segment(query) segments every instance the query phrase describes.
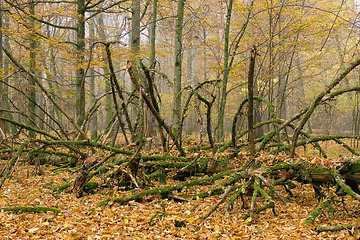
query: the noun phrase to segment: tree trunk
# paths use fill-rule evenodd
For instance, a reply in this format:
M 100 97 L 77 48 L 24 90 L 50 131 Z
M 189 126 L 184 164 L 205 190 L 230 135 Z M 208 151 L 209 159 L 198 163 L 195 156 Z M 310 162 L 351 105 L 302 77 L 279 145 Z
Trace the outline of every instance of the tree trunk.
M 90 95 L 91 96 L 90 101 L 91 105 L 95 104 L 96 99 L 96 95 L 95 82 L 96 81 L 94 67 L 90 67 L 89 72 L 90 77 L 89 81 L 89 85 Z M 97 110 L 93 115 L 91 120 L 90 121 L 89 126 L 91 134 L 91 139 L 94 140 L 97 138 Z M 90 37 L 90 38 L 94 38 L 95 36 L 94 22 L 95 21 L 91 20 L 89 29 Z
M 254 110 L 254 104 L 253 97 L 254 97 L 253 93 L 254 79 L 254 75 L 255 61 L 257 52 L 255 47 L 251 50 L 250 57 L 250 61 L 248 77 L 248 127 L 248 131 L 249 149 L 251 158 L 253 158 L 255 154 L 254 132 L 253 126 L 254 124 L 253 116 Z
M 8 99 L 9 97 L 8 90 L 8 86 L 5 84 L 3 84 L 3 88 L 4 94 L 2 97 L 1 102 L 2 106 L 9 110 L 10 110 L 10 104 Z M 10 67 L 9 61 L 6 57 L 4 60 L 3 58 L 3 65 L 4 73 L 3 71 L 4 76 L 7 76 L 9 72 L 9 65 Z M 11 129 L 11 132 L 16 132 L 16 127 L 5 122 L 4 126 L 5 132 L 6 133 L 10 131 Z M 3 35 L 2 38 L 3 44 L 5 48 L 10 49 L 10 45 L 8 36 Z M 4 18 L 2 23 L 2 20 L 0 24 L 4 23 L 3 25 L 4 29 L 9 29 L 9 18 Z M 3 113 L 3 115 L 12 120 L 14 119 L 12 112 L 6 112 L 8 113 Z M 9 83 L 8 77 L 7 79 L 3 79 L 5 83 Z M 0 32 L 2 33 L 1 29 Z M 0 10 L 1 12 L 1 7 Z
M 107 94 L 106 97 L 106 107 L 105 105 L 106 113 L 106 124 L 110 123 L 112 121 L 114 114 L 113 107 L 113 103 L 111 94 Z M 103 69 L 105 88 L 105 93 L 109 93 L 111 91 L 110 74 L 108 64 L 106 64 L 101 68 Z M 98 19 L 98 30 L 101 41 L 106 41 L 105 27 L 103 18 L 103 14 L 99 14 Z
M 184 7 L 184 0 L 178 0 L 177 10 L 177 14 L 175 30 L 175 55 L 174 78 L 174 98 L 173 121 L 173 130 L 175 135 L 179 140 L 180 136 L 178 136 L 181 125 L 181 99 L 182 93 L 181 95 L 182 79 L 182 33 L 183 29 Z
M 157 18 L 157 6 L 158 0 L 153 0 L 153 4 L 152 21 L 151 25 L 150 44 L 151 48 L 150 63 L 150 67 L 153 68 L 155 64 L 156 48 L 156 28 L 157 22 L 156 24 Z
M 0 83 L 0 109 L 5 109 L 4 108 L 5 104 L 4 103 L 5 96 L 4 95 L 4 85 L 1 81 Z M 2 1 L 0 1 L 0 45 L 3 45 L 2 22 L 3 21 L 2 14 Z M 5 138 L 5 125 L 3 120 L 0 120 L 0 140 L 4 140 Z M 3 52 L 1 50 L 0 55 L 0 75 L 3 76 L 4 76 Z M 4 116 L 2 111 L 0 110 L 0 117 L 2 117 Z
M 76 84 L 76 116 L 77 126 L 81 126 L 85 118 L 85 86 L 84 69 L 83 65 L 85 57 L 84 55 L 85 53 L 85 0 L 77 0 L 77 24 L 76 31 L 77 35 L 76 50 L 76 59 L 77 63 L 75 86 Z
M 35 36 L 35 20 L 30 20 L 30 30 L 31 32 L 29 38 L 30 36 L 30 43 L 29 47 L 30 53 L 30 58 L 29 71 L 34 74 L 36 74 L 36 48 L 37 46 Z M 29 84 L 29 89 L 28 87 L 29 95 L 29 103 L 28 103 L 30 122 L 30 126 L 35 126 L 36 116 L 35 118 L 36 106 L 36 93 L 35 88 L 36 84 L 34 80 L 31 80 Z M 29 0 L 29 13 L 34 16 L 35 14 L 35 4 L 33 0 Z M 30 131 L 29 134 L 30 137 L 35 137 L 35 136 L 34 132 Z
M 223 79 L 221 84 L 220 101 L 220 105 L 218 117 L 218 135 L 217 140 L 219 141 L 223 141 L 224 139 L 224 116 L 226 103 L 227 93 L 227 86 L 230 69 L 229 66 L 229 44 L 230 26 L 232 11 L 233 4 L 233 0 L 229 0 L 229 2 L 227 12 L 225 31 L 224 36 L 225 40 L 224 47 L 224 60 Z

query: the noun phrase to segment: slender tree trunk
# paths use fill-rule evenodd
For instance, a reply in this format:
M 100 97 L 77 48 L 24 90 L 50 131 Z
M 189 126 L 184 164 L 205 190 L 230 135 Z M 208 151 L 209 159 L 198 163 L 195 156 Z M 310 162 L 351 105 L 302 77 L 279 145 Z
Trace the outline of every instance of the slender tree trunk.
M 140 71 L 138 67 L 138 59 L 140 51 L 140 8 L 141 0 L 132 0 L 132 7 L 131 28 L 131 36 L 130 41 L 131 51 L 132 53 L 131 60 L 133 64 L 133 72 L 136 81 L 139 81 L 140 77 L 139 78 Z M 130 110 L 130 115 L 134 122 L 138 113 L 138 109 L 133 105 L 131 105 Z M 133 141 L 137 140 L 135 139 L 137 134 L 136 129 L 137 123 L 133 124 L 135 133 L 132 136 L 132 141 Z M 135 88 L 132 82 L 131 83 L 131 90 L 132 92 Z M 135 99 L 132 100 L 135 101 Z
M 76 96 L 76 119 L 78 126 L 81 126 L 85 118 L 85 87 L 84 68 L 83 66 L 85 50 L 85 0 L 77 0 L 77 36 L 76 51 L 77 49 L 76 56 L 77 63 L 76 76 Z
M 150 57 L 150 66 L 151 68 L 155 68 L 156 47 L 156 30 L 157 22 L 156 24 L 157 18 L 157 8 L 158 0 L 153 0 L 152 20 L 150 34 L 150 46 L 151 50 Z M 147 108 L 144 109 L 146 109 L 147 119 L 147 126 L 150 138 L 154 136 L 156 139 L 156 133 L 155 129 L 156 121 L 155 117 L 153 116 Z M 162 142 L 165 142 L 164 138 L 162 128 L 159 124 L 159 131 L 161 136 Z M 153 82 L 155 82 L 155 76 L 156 75 L 152 74 Z
M 181 99 L 182 93 L 181 95 L 182 77 L 182 33 L 183 29 L 184 7 L 184 0 L 178 0 L 177 10 L 177 14 L 175 32 L 175 55 L 174 78 L 174 99 L 173 120 L 173 124 L 175 136 L 179 139 L 178 133 L 179 133 L 181 121 Z
M 4 108 L 4 98 L 5 100 L 4 91 L 4 85 L 1 81 L 0 84 L 0 109 L 5 109 Z M 0 0 L 0 43 L 1 47 L 3 43 L 2 24 L 2 20 L 3 22 L 2 15 L 2 0 Z M 5 138 L 5 128 L 4 121 L 2 120 L 0 120 L 0 140 L 6 139 Z M 0 75 L 3 76 L 4 76 L 4 72 L 3 67 L 4 66 L 3 61 L 3 53 L 1 50 L 0 55 Z M 0 116 L 3 117 L 3 112 L 0 110 Z
M 56 94 L 56 92 L 60 92 L 61 91 L 59 87 L 57 82 L 56 81 L 53 85 L 52 80 L 53 80 L 52 78 L 57 76 L 57 71 L 54 51 L 53 47 L 50 51 L 50 70 L 52 75 L 49 74 L 47 77 L 49 81 L 48 82 L 50 93 L 55 100 Z M 57 119 L 58 122 L 61 126 L 62 124 L 62 116 L 59 110 L 56 106 L 53 106 L 53 112 L 55 112 Z
M 268 6 L 269 16 L 269 54 L 268 73 L 268 101 L 271 103 L 273 103 L 273 87 L 274 61 L 274 57 L 273 50 L 274 46 L 273 37 L 274 37 L 273 30 L 273 0 L 270 0 L 270 5 Z M 268 112 L 268 119 L 270 119 L 270 112 Z M 269 131 L 270 129 L 270 124 L 269 126 Z
M 90 77 L 89 82 L 89 87 L 91 99 L 90 98 L 91 107 L 95 102 L 96 97 L 95 80 L 96 82 L 94 67 L 90 67 L 89 72 Z M 97 113 L 96 111 L 93 115 L 91 120 L 90 121 L 89 126 L 91 134 L 91 139 L 94 140 L 97 138 Z M 95 36 L 94 22 L 95 21 L 91 20 L 89 29 L 90 37 L 90 38 L 94 38 Z
M 132 22 L 131 41 L 132 53 L 134 54 L 134 58 L 135 57 L 139 55 L 140 47 L 140 6 L 141 0 L 132 0 Z
M 256 54 L 256 49 L 255 47 L 251 50 L 250 57 L 250 61 L 248 77 L 248 128 L 248 133 L 249 149 L 251 156 L 251 158 L 253 158 L 255 154 L 254 131 L 253 127 L 254 123 L 253 115 L 254 111 L 254 103 L 253 99 L 254 95 L 253 89 L 254 85 L 254 74 Z
M 113 119 L 114 113 L 113 105 L 112 96 L 113 95 L 110 94 L 106 95 L 106 107 L 105 105 L 106 113 L 106 124 L 108 124 Z M 108 93 L 111 91 L 110 74 L 108 64 L 104 64 L 106 65 L 101 68 L 103 69 L 105 88 L 105 92 Z M 98 17 L 98 30 L 101 41 L 106 41 L 105 27 L 104 22 L 103 15 L 101 12 Z
M 152 19 L 151 28 L 150 43 L 151 49 L 150 62 L 150 66 L 153 67 L 154 67 L 155 63 L 156 51 L 156 28 L 157 22 L 156 24 L 157 18 L 157 6 L 158 0 L 153 0 L 153 6 Z
M 207 35 L 206 33 L 206 29 L 204 26 L 203 31 L 203 37 L 204 45 L 203 49 L 204 53 L 203 51 L 204 56 L 203 63 L 204 61 L 203 70 L 203 81 L 206 81 L 207 79 L 207 60 L 206 56 L 207 52 L 206 47 L 206 39 Z
M 8 100 L 8 97 L 10 97 L 8 93 L 8 86 L 5 84 L 3 84 L 3 90 L 4 94 L 2 95 L 1 102 L 2 106 L 9 110 L 10 110 L 10 104 Z M 3 59 L 3 71 L 4 76 L 8 75 L 8 71 L 10 64 L 9 65 L 9 60 L 7 58 Z M 5 133 L 9 132 L 11 129 L 11 132 L 16 132 L 17 130 L 16 126 L 5 122 Z M 10 49 L 10 45 L 8 36 L 2 36 L 3 45 L 4 45 L 6 49 Z M 9 29 L 9 18 L 4 18 L 2 23 L 2 20 L 1 22 L 1 26 L 3 22 L 3 26 L 5 29 Z M 9 119 L 13 120 L 14 118 L 12 112 L 8 112 L 3 114 L 4 115 Z M 5 82 L 8 83 L 10 79 L 4 79 Z M 4 52 L 0 53 L 3 54 L 3 53 Z M 0 10 L 1 12 L 1 7 Z
M 218 141 L 223 141 L 224 139 L 224 116 L 226 103 L 227 93 L 227 86 L 230 69 L 229 66 L 229 44 L 230 26 L 232 11 L 233 4 L 233 0 L 229 0 L 229 2 L 227 12 L 225 31 L 224 56 L 224 66 L 223 79 L 221 85 L 220 107 L 218 117 Z
M 29 46 L 30 54 L 30 58 L 29 71 L 34 74 L 36 73 L 36 49 L 35 20 L 31 20 L 30 25 L 31 23 L 30 30 L 31 32 L 29 38 L 30 36 L 30 42 Z M 34 80 L 30 81 L 29 91 L 29 100 L 30 100 L 28 104 L 30 121 L 30 126 L 34 126 L 35 121 L 36 119 L 35 115 L 36 109 L 36 95 L 35 86 L 36 84 Z M 35 14 L 35 4 L 33 0 L 29 0 L 29 13 L 34 16 Z M 29 131 L 29 136 L 34 138 L 35 134 L 33 131 Z

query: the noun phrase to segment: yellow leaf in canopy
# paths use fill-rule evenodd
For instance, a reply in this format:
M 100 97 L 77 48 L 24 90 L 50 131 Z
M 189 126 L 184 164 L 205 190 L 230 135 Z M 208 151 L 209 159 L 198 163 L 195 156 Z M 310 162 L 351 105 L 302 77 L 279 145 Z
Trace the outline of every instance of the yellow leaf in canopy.
M 196 219 L 194 217 L 190 217 L 185 220 L 190 223 L 194 223 Z
M 45 226 L 48 226 L 49 224 L 49 222 L 47 221 L 45 222 L 43 222 L 44 227 Z

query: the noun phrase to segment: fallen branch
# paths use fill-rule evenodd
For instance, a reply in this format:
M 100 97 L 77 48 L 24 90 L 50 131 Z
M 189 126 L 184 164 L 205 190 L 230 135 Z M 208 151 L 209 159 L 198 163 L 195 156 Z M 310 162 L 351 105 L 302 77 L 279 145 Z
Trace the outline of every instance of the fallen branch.
M 333 226 L 323 226 L 317 227 L 316 226 L 315 231 L 320 232 L 330 231 L 334 231 L 349 230 L 356 226 L 355 224 L 341 224 L 343 225 Z
M 42 213 L 40 212 L 48 213 L 46 212 L 60 213 L 61 211 L 57 209 L 53 208 L 43 207 L 7 207 L 3 208 L 0 208 L 0 211 L 10 211 L 16 213 L 28 212 L 35 213 Z
M 0 183 L 0 190 L 3 185 L 5 181 L 10 175 L 12 171 L 12 168 L 18 160 L 18 159 L 23 152 L 23 150 L 28 143 L 29 143 L 29 139 L 26 139 L 19 147 L 17 151 L 14 156 L 13 156 L 9 162 L 4 174 Z
M 218 207 L 218 206 L 224 202 L 229 195 L 232 189 L 232 187 L 230 186 L 228 186 L 220 201 L 214 206 L 212 207 L 210 211 L 209 211 L 205 214 L 202 216 L 201 215 L 201 219 L 205 219 L 211 215 Z

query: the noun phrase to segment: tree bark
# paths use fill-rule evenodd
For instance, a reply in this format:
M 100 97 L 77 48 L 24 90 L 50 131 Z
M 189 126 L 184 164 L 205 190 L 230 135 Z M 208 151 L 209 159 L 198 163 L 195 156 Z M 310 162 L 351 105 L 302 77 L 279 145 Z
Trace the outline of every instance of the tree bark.
M 2 25 L 3 18 L 2 1 L 0 1 L 0 46 L 4 45 L 3 44 L 3 40 Z M 1 81 L 0 83 L 0 109 L 5 109 L 4 108 L 5 104 L 4 103 L 5 96 L 4 89 L 4 85 Z M 6 138 L 5 133 L 5 122 L 2 120 L 0 120 L 0 140 L 4 140 Z M 0 75 L 3 76 L 4 76 L 3 52 L 1 50 L 0 55 Z M 0 117 L 2 117 L 4 116 L 2 111 L 0 110 Z
M 29 38 L 30 62 L 29 67 L 29 71 L 35 75 L 36 75 L 36 48 L 35 29 L 35 20 L 31 19 L 30 22 L 30 29 L 29 29 L 31 32 Z M 29 124 L 34 127 L 35 125 L 34 126 L 36 119 L 35 115 L 36 107 L 36 84 L 35 82 L 32 78 L 29 83 L 28 91 L 29 93 L 29 101 L 28 105 L 30 121 Z M 35 16 L 35 4 L 33 0 L 29 0 L 29 13 L 34 16 Z M 31 137 L 35 137 L 35 133 L 31 131 L 29 133 L 30 138 Z
M 217 140 L 219 141 L 223 141 L 224 139 L 224 116 L 226 103 L 227 93 L 227 86 L 230 69 L 229 66 L 229 54 L 230 56 L 229 48 L 229 44 L 230 26 L 232 11 L 233 4 L 233 0 L 229 0 L 229 2 L 227 12 L 225 29 L 224 36 L 225 40 L 224 47 L 224 62 L 223 77 L 221 85 L 220 100 L 220 105 L 218 117 L 218 136 Z
M 82 66 L 85 58 L 85 9 L 85 0 L 77 0 L 76 5 L 77 3 L 77 21 L 76 32 L 77 36 L 76 41 L 76 65 L 77 63 L 75 86 L 76 84 L 76 119 L 78 126 L 81 126 L 85 118 L 85 86 L 84 67 Z
M 95 72 L 94 67 L 91 67 L 90 70 L 89 74 L 90 76 L 89 83 L 90 97 L 91 95 L 90 101 L 91 105 L 94 105 L 96 100 L 96 92 L 95 83 L 96 79 L 95 76 Z M 93 115 L 91 119 L 88 121 L 90 121 L 89 126 L 91 134 L 91 139 L 94 140 L 97 138 L 97 110 Z M 95 36 L 95 29 L 94 22 L 95 21 L 91 20 L 89 28 L 90 36 L 90 38 L 94 38 Z
M 151 68 L 155 67 L 156 48 L 156 32 L 157 10 L 157 6 L 158 0 L 153 0 L 153 4 L 152 19 L 151 27 L 150 42 L 151 53 L 150 56 L 150 66 Z
M 254 104 L 253 97 L 254 99 L 253 91 L 254 81 L 254 77 L 255 61 L 257 52 L 255 47 L 251 50 L 250 57 L 250 63 L 248 77 L 248 127 L 248 131 L 249 149 L 251 158 L 253 158 L 255 154 L 254 132 L 253 126 L 254 122 L 253 120 Z
M 181 99 L 182 93 L 181 95 L 182 79 L 182 33 L 183 29 L 184 9 L 184 0 L 178 0 L 177 10 L 177 14 L 175 30 L 175 55 L 174 78 L 174 98 L 173 121 L 173 128 L 174 134 L 179 140 L 180 136 L 178 134 L 181 126 Z
M 106 124 L 107 124 L 111 122 L 114 114 L 113 107 L 113 103 L 111 94 L 107 94 L 105 98 L 106 98 L 106 108 L 105 106 L 106 112 Z M 107 63 L 106 65 L 102 67 L 104 76 L 105 89 L 105 93 L 109 93 L 111 91 L 110 74 L 109 67 Z M 101 40 L 102 41 L 106 41 L 105 27 L 103 18 L 103 14 L 99 14 L 98 18 L 98 22 L 99 36 Z

